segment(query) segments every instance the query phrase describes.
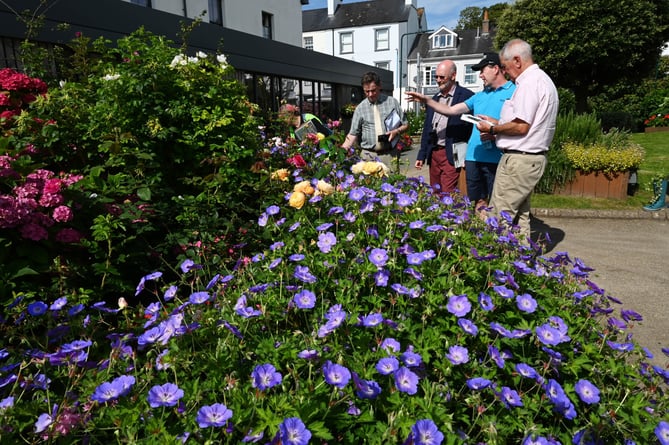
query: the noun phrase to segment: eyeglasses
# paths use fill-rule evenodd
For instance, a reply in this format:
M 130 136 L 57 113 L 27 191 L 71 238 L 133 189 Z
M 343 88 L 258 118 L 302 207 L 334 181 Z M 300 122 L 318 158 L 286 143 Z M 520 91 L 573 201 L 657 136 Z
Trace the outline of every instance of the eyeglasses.
M 446 79 L 447 77 L 448 76 L 436 75 L 435 77 L 437 80 Z

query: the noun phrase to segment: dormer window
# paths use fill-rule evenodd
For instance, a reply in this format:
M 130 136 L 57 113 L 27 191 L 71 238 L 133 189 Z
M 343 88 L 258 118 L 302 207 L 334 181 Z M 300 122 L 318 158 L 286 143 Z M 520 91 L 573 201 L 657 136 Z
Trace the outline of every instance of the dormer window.
M 440 29 L 431 36 L 432 46 L 433 49 L 453 48 L 456 44 L 457 35 L 451 31 L 443 27 Z

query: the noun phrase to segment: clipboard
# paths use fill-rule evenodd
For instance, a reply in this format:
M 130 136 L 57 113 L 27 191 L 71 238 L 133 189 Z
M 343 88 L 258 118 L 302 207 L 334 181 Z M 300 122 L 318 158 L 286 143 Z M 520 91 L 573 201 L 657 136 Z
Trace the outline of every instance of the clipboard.
M 392 108 L 394 109 L 388 114 L 384 120 L 384 124 L 387 132 L 394 130 L 398 128 L 402 125 L 402 121 L 400 116 L 396 109 Z M 401 138 L 397 137 L 391 142 L 392 147 L 394 148 Z
M 453 155 L 454 165 L 455 168 L 461 168 L 465 167 L 465 162 L 467 150 L 468 142 L 457 142 L 452 144 Z
M 318 132 L 316 127 L 313 122 L 310 120 L 303 124 L 294 131 L 296 139 L 300 141 L 304 140 L 308 134 L 317 134 Z

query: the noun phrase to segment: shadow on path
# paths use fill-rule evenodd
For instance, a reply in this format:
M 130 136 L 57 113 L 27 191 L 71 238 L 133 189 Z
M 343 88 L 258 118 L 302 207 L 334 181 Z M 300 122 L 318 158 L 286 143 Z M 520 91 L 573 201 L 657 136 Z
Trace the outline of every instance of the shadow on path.
M 541 219 L 531 214 L 530 222 L 531 230 L 531 239 L 536 243 L 544 246 L 543 253 L 546 254 L 551 252 L 565 239 L 565 233 L 562 229 L 548 225 Z

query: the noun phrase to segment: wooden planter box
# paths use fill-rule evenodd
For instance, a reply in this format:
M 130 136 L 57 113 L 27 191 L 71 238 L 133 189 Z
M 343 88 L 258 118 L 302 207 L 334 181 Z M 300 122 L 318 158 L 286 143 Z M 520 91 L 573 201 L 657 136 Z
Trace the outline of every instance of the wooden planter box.
M 616 199 L 625 199 L 627 195 L 630 172 L 623 172 L 607 175 L 598 172 L 584 173 L 578 171 L 574 180 L 554 192 L 559 195 Z
M 660 132 L 664 132 L 669 131 L 669 127 L 646 127 L 644 130 L 645 133 Z

